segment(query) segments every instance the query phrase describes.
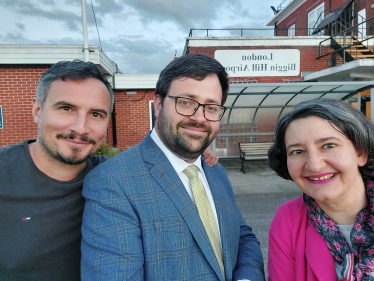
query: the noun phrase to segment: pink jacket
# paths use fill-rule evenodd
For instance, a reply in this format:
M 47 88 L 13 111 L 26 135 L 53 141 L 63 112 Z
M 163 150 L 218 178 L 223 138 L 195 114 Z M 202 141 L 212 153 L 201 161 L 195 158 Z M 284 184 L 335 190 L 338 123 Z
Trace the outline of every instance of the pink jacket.
M 269 256 L 268 263 L 269 281 L 290 281 L 294 280 L 301 281 L 305 280 L 310 281 L 337 281 L 334 261 L 329 251 L 325 242 L 319 234 L 311 224 L 304 204 L 302 196 L 291 200 L 280 206 L 272 222 L 269 232 Z

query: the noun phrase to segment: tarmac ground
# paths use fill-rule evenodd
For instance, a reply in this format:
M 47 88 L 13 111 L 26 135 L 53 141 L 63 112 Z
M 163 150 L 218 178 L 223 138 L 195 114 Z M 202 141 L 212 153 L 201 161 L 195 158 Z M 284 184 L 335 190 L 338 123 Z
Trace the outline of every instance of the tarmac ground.
M 219 161 L 225 168 L 232 185 L 236 200 L 244 218 L 253 231 L 260 243 L 265 265 L 265 274 L 267 279 L 268 240 L 268 231 L 273 217 L 279 206 L 285 202 L 302 195 L 302 193 L 293 181 L 286 180 L 280 177 L 273 171 L 269 167 L 267 161 L 245 161 L 245 168 L 246 174 L 239 170 L 241 169 L 240 159 L 220 159 Z

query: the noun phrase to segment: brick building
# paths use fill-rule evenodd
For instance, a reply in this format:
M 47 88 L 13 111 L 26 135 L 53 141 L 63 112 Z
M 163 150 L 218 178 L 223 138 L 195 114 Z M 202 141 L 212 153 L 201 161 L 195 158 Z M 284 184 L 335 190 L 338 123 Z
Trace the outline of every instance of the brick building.
M 187 38 L 184 53 L 202 53 L 215 58 L 223 64 L 230 76 L 230 87 L 229 96 L 225 105 L 229 108 L 221 122 L 218 136 L 211 146 L 220 157 L 235 157 L 239 155 L 237 142 L 267 142 L 272 140 L 274 126 L 279 118 L 299 102 L 314 98 L 327 98 L 344 99 L 358 107 L 370 118 L 374 119 L 371 98 L 374 93 L 374 58 L 360 56 L 369 52 L 358 52 L 364 48 L 374 50 L 373 23 L 374 0 L 361 1 L 321 0 L 297 0 L 283 1 L 281 4 L 274 9 L 276 13 L 267 24 L 275 27 L 268 36 L 251 36 L 252 30 L 247 29 L 227 30 L 192 30 Z M 8 45 L 0 45 L 0 105 L 2 109 L 3 123 L 0 132 L 0 146 L 19 142 L 36 136 L 36 125 L 32 121 L 31 104 L 40 75 L 54 63 L 61 60 L 83 59 L 82 46 Z M 90 60 L 99 66 L 107 76 L 115 92 L 115 110 L 109 123 L 107 142 L 122 149 L 133 146 L 141 141 L 154 124 L 153 108 L 154 92 L 158 74 L 136 75 L 119 73 L 114 63 L 96 46 L 90 46 Z M 337 30 L 336 26 L 346 17 L 351 21 L 344 29 Z M 339 37 L 345 38 L 343 45 Z M 312 17 L 315 21 L 312 26 Z M 341 45 L 336 47 L 335 42 Z

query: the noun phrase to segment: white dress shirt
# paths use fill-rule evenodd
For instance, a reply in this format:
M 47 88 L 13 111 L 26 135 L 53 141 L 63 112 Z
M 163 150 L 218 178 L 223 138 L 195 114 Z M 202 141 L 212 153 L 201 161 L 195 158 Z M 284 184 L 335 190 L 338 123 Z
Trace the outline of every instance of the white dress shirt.
M 205 175 L 204 171 L 201 165 L 201 155 L 192 163 L 188 163 L 177 156 L 169 150 L 161 140 L 158 135 L 154 128 L 151 133 L 151 137 L 158 146 L 161 149 L 168 159 L 181 180 L 189 195 L 193 202 L 195 202 L 192 190 L 189 179 L 183 172 L 186 168 L 192 164 L 198 166 L 198 176 L 205 190 L 212 208 L 215 219 L 218 232 L 219 240 L 222 249 L 219 224 L 218 221 L 217 214 L 212 195 L 207 181 Z
M 192 163 L 188 163 L 181 159 L 169 150 L 161 140 L 158 135 L 154 128 L 151 133 L 151 137 L 158 146 L 164 153 L 168 159 L 181 180 L 189 195 L 193 202 L 195 202 L 192 190 L 189 179 L 183 172 L 189 165 L 196 165 L 198 168 L 198 176 L 203 185 L 208 197 L 210 204 L 212 208 L 215 219 L 218 232 L 219 240 L 221 248 L 222 253 L 222 246 L 220 234 L 220 230 L 217 215 L 216 210 L 210 188 L 206 179 L 204 171 L 201 165 L 201 155 Z M 248 279 L 241 279 L 240 281 L 251 281 Z

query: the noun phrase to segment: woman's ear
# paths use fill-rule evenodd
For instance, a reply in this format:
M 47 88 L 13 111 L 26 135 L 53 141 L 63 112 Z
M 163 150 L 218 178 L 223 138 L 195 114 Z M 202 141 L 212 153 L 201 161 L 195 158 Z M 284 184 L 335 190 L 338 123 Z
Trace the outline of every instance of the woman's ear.
M 364 167 L 362 166 L 366 165 L 368 158 L 368 154 L 366 150 L 362 147 L 360 147 L 356 149 L 358 157 L 357 161 L 358 167 Z

